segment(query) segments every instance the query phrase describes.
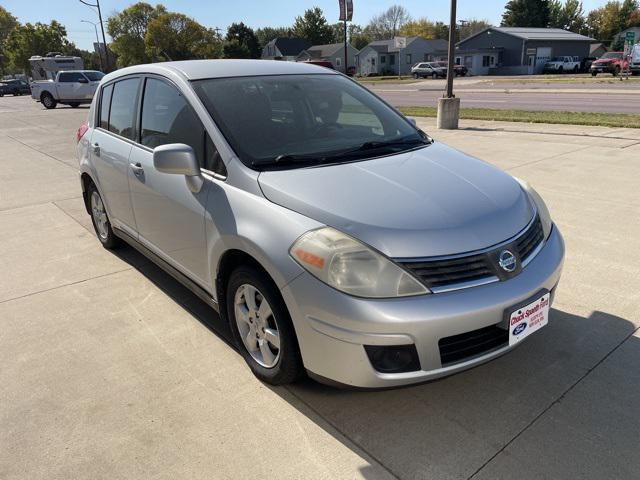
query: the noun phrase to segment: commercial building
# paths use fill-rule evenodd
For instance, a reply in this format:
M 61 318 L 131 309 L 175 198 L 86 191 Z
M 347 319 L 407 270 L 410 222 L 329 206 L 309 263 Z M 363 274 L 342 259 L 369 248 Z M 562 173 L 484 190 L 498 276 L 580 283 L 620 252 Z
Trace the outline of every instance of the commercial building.
M 541 73 L 546 62 L 551 58 L 557 56 L 565 56 L 578 57 L 578 61 L 590 56 L 590 45 L 596 41 L 591 38 L 565 30 L 548 28 L 499 27 L 490 27 L 457 43 L 455 61 L 459 64 L 464 64 L 472 75 L 510 74 L 514 75 Z

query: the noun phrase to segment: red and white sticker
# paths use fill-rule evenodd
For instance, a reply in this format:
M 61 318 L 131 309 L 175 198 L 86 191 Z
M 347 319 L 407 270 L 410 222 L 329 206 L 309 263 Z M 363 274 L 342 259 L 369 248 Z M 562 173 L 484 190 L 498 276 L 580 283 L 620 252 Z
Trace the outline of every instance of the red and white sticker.
M 550 304 L 550 293 L 547 293 L 531 303 L 516 310 L 510 314 L 509 325 L 509 345 L 513 345 L 517 343 L 544 326 L 548 323 Z

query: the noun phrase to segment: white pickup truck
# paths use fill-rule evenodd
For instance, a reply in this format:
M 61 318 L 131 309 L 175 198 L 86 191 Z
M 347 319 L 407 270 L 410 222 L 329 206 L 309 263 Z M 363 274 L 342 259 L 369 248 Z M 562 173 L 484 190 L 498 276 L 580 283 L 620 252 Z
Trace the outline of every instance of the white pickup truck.
M 558 56 L 552 58 L 546 62 L 543 69 L 543 73 L 578 73 L 581 67 L 581 63 L 578 56 Z
M 58 103 L 69 105 L 74 108 L 82 104 L 86 104 L 91 103 L 94 94 L 101 80 L 104 76 L 103 72 L 88 70 L 74 70 L 70 71 L 61 71 L 57 73 L 55 80 L 44 80 L 31 82 L 31 95 L 33 99 L 40 102 L 48 109 L 52 109 L 56 107 Z

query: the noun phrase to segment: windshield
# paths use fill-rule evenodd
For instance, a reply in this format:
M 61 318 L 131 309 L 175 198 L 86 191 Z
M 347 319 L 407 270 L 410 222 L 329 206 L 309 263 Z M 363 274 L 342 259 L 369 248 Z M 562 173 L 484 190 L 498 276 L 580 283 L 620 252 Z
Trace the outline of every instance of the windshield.
M 564 57 L 554 57 L 549 60 L 551 62 L 564 62 Z
M 610 52 L 605 54 L 600 58 L 607 59 L 622 59 L 623 54 L 622 53 Z
M 96 71 L 85 71 L 84 74 L 90 82 L 91 81 L 100 81 L 105 75 L 104 73 Z
M 315 74 L 311 75 L 286 75 L 222 78 L 194 82 L 195 90 L 228 141 L 245 164 L 257 169 L 270 168 L 290 168 L 363 159 L 420 147 L 430 142 L 426 135 L 364 88 L 340 75 Z

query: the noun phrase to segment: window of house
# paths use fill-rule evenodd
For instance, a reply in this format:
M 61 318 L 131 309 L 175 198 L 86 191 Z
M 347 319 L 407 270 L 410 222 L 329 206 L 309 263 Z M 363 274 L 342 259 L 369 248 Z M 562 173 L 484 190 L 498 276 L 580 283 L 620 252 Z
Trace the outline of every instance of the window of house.
M 395 63 L 395 55 L 389 55 L 389 64 L 394 65 Z
M 483 56 L 483 67 L 488 67 L 493 66 L 495 62 L 495 58 L 492 56 L 487 55 Z
M 372 58 L 371 61 L 371 65 L 374 66 L 376 65 L 376 61 L 375 58 Z
M 141 127 L 141 143 L 147 147 L 154 148 L 161 145 L 175 143 L 181 143 L 191 146 L 195 153 L 201 168 L 226 176 L 223 163 L 218 152 L 199 118 L 180 92 L 174 87 L 163 81 L 149 78 L 146 83 L 143 100 Z
M 117 82 L 113 85 L 113 89 L 109 117 L 108 130 L 121 136 L 130 139 L 134 139 L 134 118 L 136 107 L 136 101 L 140 82 L 140 78 L 132 78 Z
M 459 57 L 455 57 L 455 64 L 457 65 L 461 65 L 461 58 Z
M 412 62 L 412 54 L 406 54 L 406 64 L 411 64 Z
M 386 56 L 381 56 L 380 58 L 380 62 L 381 64 L 385 64 L 386 62 Z
M 342 62 L 341 63 L 341 59 L 340 57 L 336 57 L 335 62 L 336 62 L 336 66 L 341 66 Z

